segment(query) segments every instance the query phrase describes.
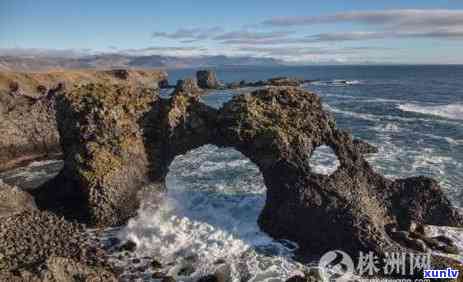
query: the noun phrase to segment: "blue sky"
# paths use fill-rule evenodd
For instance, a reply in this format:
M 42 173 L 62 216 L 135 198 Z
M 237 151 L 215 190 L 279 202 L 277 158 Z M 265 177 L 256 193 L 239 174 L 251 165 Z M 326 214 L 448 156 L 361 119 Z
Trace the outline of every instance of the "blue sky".
M 31 55 L 49 54 L 60 56 L 74 56 L 104 52 L 144 55 L 156 54 L 181 56 L 214 55 L 273 57 L 296 63 L 313 63 L 336 62 L 352 63 L 373 62 L 402 63 L 463 63 L 463 1 L 415 0 L 402 1 L 394 0 L 382 1 L 378 0 L 272 1 L 235 0 L 231 1 L 190 0 L 184 1 L 114 1 L 100 0 L 62 1 L 52 0 L 46 1 L 0 0 L 0 54 Z

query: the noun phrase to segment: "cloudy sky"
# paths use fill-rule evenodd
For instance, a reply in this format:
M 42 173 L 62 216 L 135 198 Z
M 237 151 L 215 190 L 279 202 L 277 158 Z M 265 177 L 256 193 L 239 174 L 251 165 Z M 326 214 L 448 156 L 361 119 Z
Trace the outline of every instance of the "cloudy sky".
M 134 1 L 82 0 L 78 1 L 48 0 L 0 0 L 0 55 L 12 55 L 43 54 L 59 56 L 76 56 L 103 52 L 140 55 L 153 54 L 182 56 L 215 55 L 272 57 L 299 64 L 336 62 L 345 63 L 463 63 L 463 1 L 459 0 L 336 0 L 314 1 L 305 0 L 283 1 L 236 0 L 232 1 L 190 0 L 148 0 Z

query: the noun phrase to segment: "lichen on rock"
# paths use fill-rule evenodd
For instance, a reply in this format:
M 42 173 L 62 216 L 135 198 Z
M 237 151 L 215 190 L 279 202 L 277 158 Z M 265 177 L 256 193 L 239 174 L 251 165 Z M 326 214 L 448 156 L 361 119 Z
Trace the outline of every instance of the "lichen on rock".
M 61 142 L 65 158 L 65 167 L 61 176 L 74 182 L 75 189 L 79 190 L 86 202 L 89 219 L 97 225 L 111 225 L 121 223 L 132 215 L 138 204 L 136 199 L 137 187 L 149 183 L 148 174 L 149 166 L 144 144 L 143 131 L 140 125 L 144 116 L 148 113 L 159 98 L 157 92 L 148 88 L 139 88 L 123 84 L 85 84 L 70 91 L 58 98 L 57 105 L 58 126 L 61 138 Z

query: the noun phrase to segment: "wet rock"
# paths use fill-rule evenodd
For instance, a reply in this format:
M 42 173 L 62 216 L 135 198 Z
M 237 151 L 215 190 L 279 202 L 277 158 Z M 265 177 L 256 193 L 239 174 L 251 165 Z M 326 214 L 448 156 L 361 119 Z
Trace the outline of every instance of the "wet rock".
M 135 252 L 133 251 L 135 251 L 137 247 L 136 243 L 130 240 L 128 241 L 121 246 L 119 247 L 119 251 Z
M 169 82 L 168 79 L 163 79 L 159 81 L 158 84 L 159 88 L 162 89 L 170 88 Z
M 37 209 L 35 202 L 33 198 L 30 194 L 26 192 L 21 190 L 20 188 L 11 186 L 6 184 L 0 179 L 0 219 L 12 216 L 25 211 L 33 211 Z
M 179 276 L 188 276 L 192 275 L 195 271 L 195 270 L 194 266 L 190 264 L 185 264 L 187 265 L 182 266 L 179 270 L 177 274 Z
M 160 281 L 163 282 L 176 282 L 176 280 L 171 276 L 167 276 L 165 277 Z
M 152 278 L 157 279 L 164 278 L 166 275 L 164 273 L 160 272 L 155 272 L 152 274 Z
M 346 251 L 356 257 L 361 250 L 374 252 L 381 256 L 392 250 L 399 250 L 403 247 L 391 240 L 385 230 L 386 225 L 393 223 L 406 231 L 411 221 L 421 224 L 433 223 L 440 225 L 458 226 L 462 224 L 462 218 L 455 210 L 434 181 L 428 178 L 412 178 L 394 181 L 385 178 L 374 171 L 359 151 L 350 135 L 337 129 L 328 114 L 323 110 L 319 97 L 302 89 L 289 87 L 279 88 L 270 88 L 258 90 L 249 95 L 236 96 L 221 109 L 219 115 L 219 131 L 225 146 L 236 148 L 255 163 L 262 172 L 268 190 L 266 204 L 259 218 L 259 226 L 274 238 L 289 239 L 299 244 L 301 253 L 320 251 L 321 253 L 338 248 Z M 312 174 L 306 158 L 318 147 L 324 145 L 331 147 L 340 162 L 340 166 L 336 172 L 328 176 Z
M 219 280 L 219 279 L 216 275 L 210 274 L 211 275 L 207 275 L 202 277 L 197 280 L 197 282 L 222 282 L 222 280 Z
M 434 239 L 445 244 L 450 245 L 454 243 L 453 240 L 446 236 L 442 235 L 438 236 L 432 238 Z
M 365 141 L 358 139 L 354 139 L 353 141 L 354 145 L 361 154 L 371 154 L 378 153 L 378 148 L 373 145 L 370 144 Z
M 157 259 L 153 259 L 151 263 L 151 267 L 154 269 L 157 269 L 162 268 L 162 265 Z
M 210 70 L 199 70 L 201 71 L 197 71 L 196 76 L 198 84 L 199 87 L 205 89 L 215 89 L 219 87 L 219 83 L 216 77 L 216 75 L 214 71 Z

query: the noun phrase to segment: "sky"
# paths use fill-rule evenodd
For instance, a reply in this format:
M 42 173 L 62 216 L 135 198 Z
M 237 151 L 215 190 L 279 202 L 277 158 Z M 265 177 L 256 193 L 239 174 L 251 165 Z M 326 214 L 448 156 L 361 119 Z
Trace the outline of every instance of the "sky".
M 463 64 L 463 0 L 342 0 L 311 1 L 307 0 L 279 1 L 235 0 L 231 1 L 191 0 L 144 0 L 134 1 L 82 0 L 78 1 L 54 0 L 0 0 L 0 55 L 25 55 L 76 56 L 104 53 L 117 53 L 133 55 L 155 55 L 191 56 L 214 55 L 272 57 L 296 64 L 345 63 L 376 63 Z

